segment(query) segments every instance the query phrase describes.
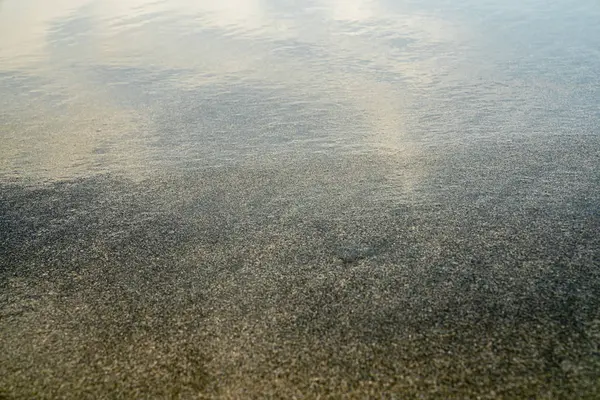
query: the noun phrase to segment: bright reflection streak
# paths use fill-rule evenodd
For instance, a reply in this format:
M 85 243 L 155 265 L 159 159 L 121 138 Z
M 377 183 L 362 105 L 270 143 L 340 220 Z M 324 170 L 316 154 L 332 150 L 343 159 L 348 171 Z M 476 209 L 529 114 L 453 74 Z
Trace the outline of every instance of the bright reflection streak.
M 96 1 L 61 0 L 40 5 L 31 1 L 5 8 L 0 14 L 0 68 L 41 78 L 49 84 L 36 90 L 63 98 L 67 113 L 49 108 L 43 99 L 36 106 L 45 111 L 43 115 L 27 117 L 28 111 L 20 111 L 21 117 L 30 119 L 31 132 L 57 132 L 53 135 L 32 133 L 36 140 L 26 142 L 8 139 L 5 148 L 4 168 L 15 169 L 17 165 L 7 165 L 21 153 L 36 153 L 43 147 L 46 155 L 37 158 L 42 173 L 64 176 L 78 164 L 84 172 L 91 160 L 98 164 L 100 151 L 104 163 L 128 166 L 124 170 L 137 171 L 130 166 L 149 163 L 147 145 L 155 139 L 142 140 L 139 131 L 154 137 L 161 135 L 155 116 L 163 111 L 131 104 L 125 109 L 119 102 L 122 85 L 137 85 L 131 81 L 99 81 L 96 70 L 109 68 L 114 72 L 132 70 L 150 76 L 134 75 L 133 79 L 149 80 L 164 89 L 190 91 L 208 85 L 237 85 L 279 88 L 286 96 L 299 97 L 311 102 L 314 110 L 327 110 L 336 105 L 335 124 L 343 135 L 334 140 L 337 146 L 363 151 L 373 150 L 406 158 L 418 151 L 406 137 L 406 113 L 414 95 L 403 82 L 426 87 L 443 66 L 437 65 L 445 47 L 459 40 L 460 32 L 451 23 L 424 14 L 391 13 L 377 0 L 321 0 L 308 7 L 297 7 L 288 14 L 278 1 L 241 0 L 203 1 L 179 0 L 152 2 L 142 0 Z M 154 78 L 177 71 L 174 79 Z M 133 137 L 137 140 L 123 140 L 123 132 Z M 14 29 L 14 35 L 2 34 Z M 104 154 L 106 146 L 113 149 Z

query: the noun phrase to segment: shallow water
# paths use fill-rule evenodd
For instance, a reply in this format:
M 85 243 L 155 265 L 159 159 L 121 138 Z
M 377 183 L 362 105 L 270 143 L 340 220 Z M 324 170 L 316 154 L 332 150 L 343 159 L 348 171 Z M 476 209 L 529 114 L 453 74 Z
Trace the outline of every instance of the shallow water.
M 3 0 L 0 11 L 0 398 L 248 397 L 593 398 L 600 396 L 600 234 L 600 49 L 600 5 L 594 1 L 494 1 L 288 0 L 154 1 Z

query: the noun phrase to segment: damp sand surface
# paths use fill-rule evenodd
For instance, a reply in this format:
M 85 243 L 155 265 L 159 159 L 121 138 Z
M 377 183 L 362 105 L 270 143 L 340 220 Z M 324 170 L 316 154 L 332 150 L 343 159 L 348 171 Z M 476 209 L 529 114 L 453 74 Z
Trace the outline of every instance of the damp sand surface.
M 595 2 L 583 0 L 546 5 L 533 1 L 521 6 L 499 1 L 462 3 L 361 1 L 259 2 L 113 1 L 64 0 L 50 6 L 38 0 L 18 4 L 7 0 L 0 3 L 0 399 L 203 398 L 594 399 L 600 397 L 600 136 L 600 55 L 595 49 L 600 9 Z

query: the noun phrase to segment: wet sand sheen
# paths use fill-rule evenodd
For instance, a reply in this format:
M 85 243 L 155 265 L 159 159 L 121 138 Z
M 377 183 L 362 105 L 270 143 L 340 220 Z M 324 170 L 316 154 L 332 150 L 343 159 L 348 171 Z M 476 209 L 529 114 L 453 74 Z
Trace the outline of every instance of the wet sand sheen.
M 600 168 L 598 53 L 600 6 L 592 0 L 516 5 L 499 1 L 450 3 L 446 1 L 316 0 L 308 2 L 225 0 L 221 1 L 65 0 L 50 2 L 4 0 L 0 8 L 0 398 L 507 398 L 600 398 Z

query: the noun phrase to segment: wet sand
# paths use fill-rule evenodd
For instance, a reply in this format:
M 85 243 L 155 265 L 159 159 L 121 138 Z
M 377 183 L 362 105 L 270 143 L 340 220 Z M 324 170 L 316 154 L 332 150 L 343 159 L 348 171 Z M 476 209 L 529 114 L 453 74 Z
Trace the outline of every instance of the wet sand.
M 559 138 L 546 146 L 518 142 L 511 147 L 479 149 L 488 166 L 478 165 L 479 175 L 467 173 L 472 164 L 455 157 L 426 180 L 434 190 L 382 197 L 390 181 L 374 174 L 378 161 L 364 156 L 334 160 L 324 157 L 260 167 L 209 168 L 134 182 L 109 176 L 38 185 L 15 181 L 1 185 L 2 291 L 0 385 L 5 398 L 395 398 L 595 398 L 599 395 L 600 357 L 600 248 L 597 169 L 581 172 L 597 155 L 599 145 L 574 151 L 575 142 Z M 558 170 L 525 168 L 523 163 L 505 180 L 497 163 L 532 156 L 530 150 L 553 157 L 566 150 L 573 155 L 568 163 L 577 180 Z
M 600 399 L 600 91 L 599 70 L 600 4 L 595 0 L 514 3 L 504 1 L 266 0 L 59 0 L 0 0 L 0 399 L 213 399 L 291 398 L 504 399 Z

